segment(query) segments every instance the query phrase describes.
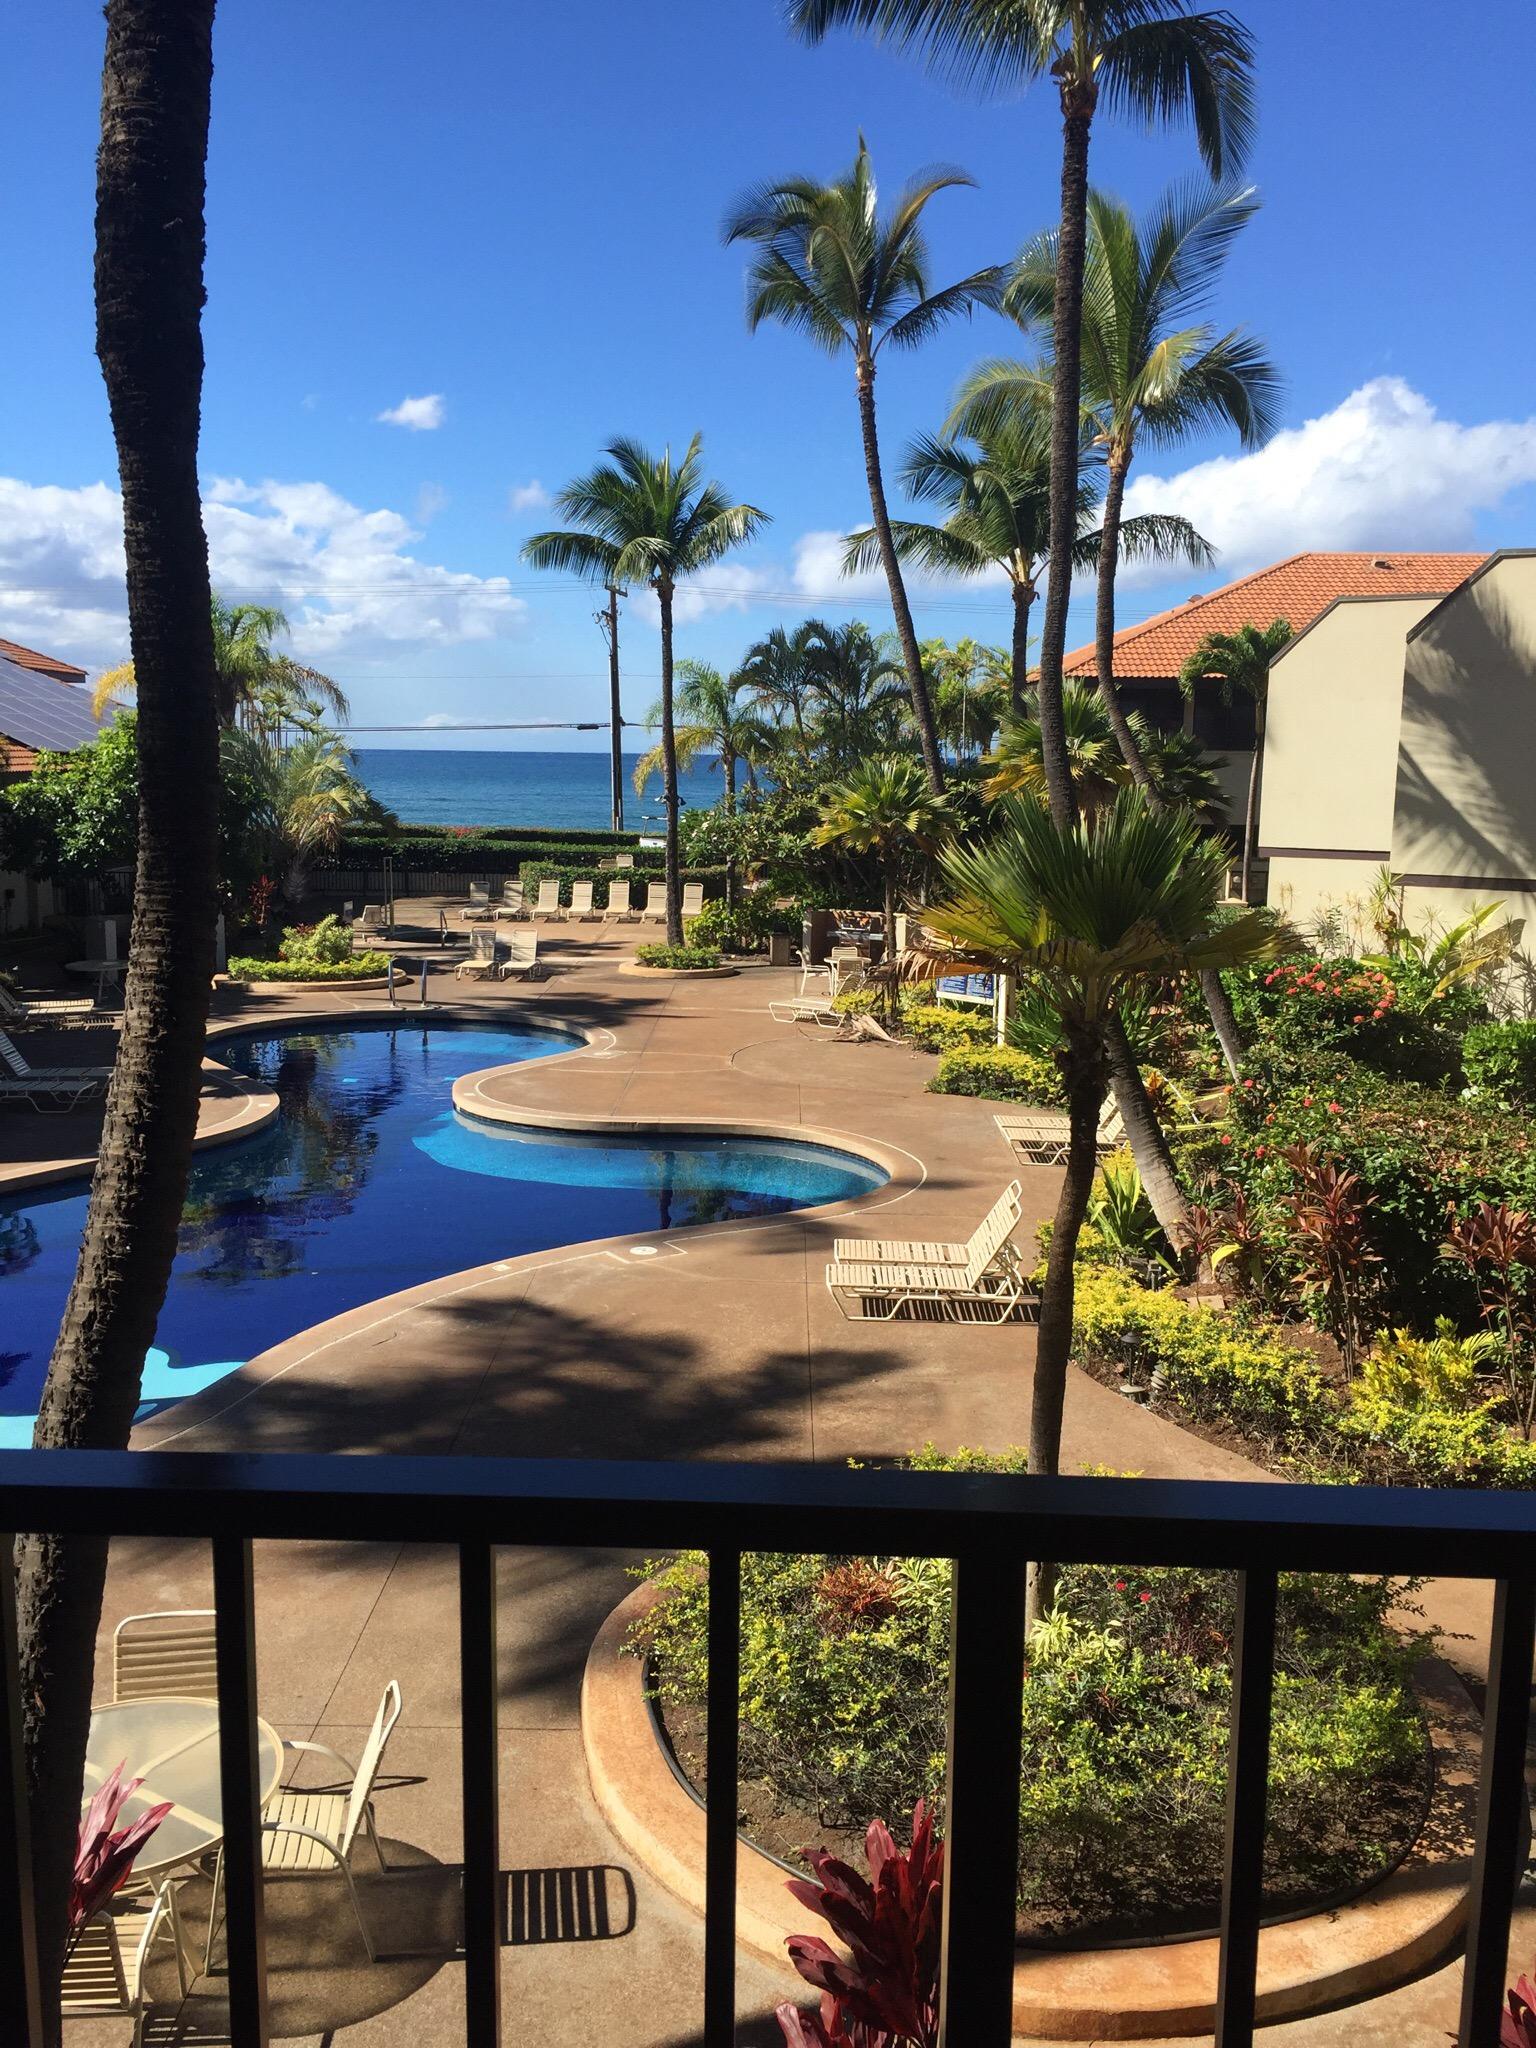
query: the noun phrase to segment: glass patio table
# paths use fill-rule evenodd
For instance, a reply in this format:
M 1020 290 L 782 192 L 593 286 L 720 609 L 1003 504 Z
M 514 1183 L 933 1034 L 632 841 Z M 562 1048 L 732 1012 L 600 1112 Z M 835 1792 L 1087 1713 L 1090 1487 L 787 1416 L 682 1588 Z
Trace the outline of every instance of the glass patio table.
M 124 1764 L 124 1781 L 141 1776 L 144 1782 L 123 1806 L 121 1822 L 135 1819 L 149 1807 L 170 1800 L 173 1808 L 143 1846 L 133 1866 L 134 1877 L 151 1881 L 180 1865 L 191 1863 L 219 1846 L 223 1838 L 217 1706 L 208 1700 L 166 1697 L 103 1705 L 92 1710 L 84 1776 L 84 1801 L 88 1801 L 117 1764 Z M 260 1797 L 263 1807 L 278 1788 L 284 1759 L 281 1737 L 267 1723 L 258 1719 Z

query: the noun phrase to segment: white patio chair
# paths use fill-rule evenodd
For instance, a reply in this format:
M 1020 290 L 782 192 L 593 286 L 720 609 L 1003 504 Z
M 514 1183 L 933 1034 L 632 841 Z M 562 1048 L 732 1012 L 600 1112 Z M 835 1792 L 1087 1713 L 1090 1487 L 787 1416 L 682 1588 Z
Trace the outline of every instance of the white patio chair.
M 832 948 L 829 956 L 830 992 L 834 998 L 847 990 L 859 987 L 867 977 L 868 963 L 855 945 L 840 945 Z
M 560 883 L 558 879 L 547 878 L 541 880 L 534 914 L 539 918 L 558 921 L 563 918 L 564 913 L 560 903 Z
M 66 1113 L 106 1091 L 112 1070 L 109 1066 L 68 1066 L 32 1067 L 4 1030 L 0 1034 L 0 1100 L 25 1100 L 39 1113 Z
M 908 1264 L 964 1268 L 979 1248 L 990 1247 L 988 1254 L 1010 1238 L 1021 1217 L 1021 1185 L 1016 1179 L 1008 1186 L 969 1238 L 961 1242 L 841 1238 L 834 1241 L 832 1256 L 834 1263 Z
M 156 1894 L 132 1948 L 125 1952 L 124 1935 L 131 1939 L 140 1916 L 102 1909 L 90 1917 L 81 1929 L 64 1965 L 60 2005 L 63 2020 L 125 2016 L 133 2021 L 132 2048 L 141 2048 L 148 2004 L 144 1989 L 144 1977 L 152 1943 L 168 1932 L 174 1945 L 179 1987 L 184 1998 L 190 1987 L 172 1886 L 165 1886 Z
M 347 1792 L 281 1789 L 268 1804 L 262 1818 L 264 1871 L 268 1881 L 325 1876 L 337 1870 L 343 1875 L 370 1961 L 379 1959 L 363 1914 L 350 1859 L 359 1834 L 366 1832 L 382 1874 L 389 1872 L 373 1816 L 372 1791 L 390 1735 L 402 1711 L 399 1683 L 391 1679 L 385 1690 L 357 1766 L 328 1745 L 310 1740 L 284 1740 L 285 1752 L 321 1754 L 338 1763 L 351 1782 Z M 210 1951 L 222 1886 L 224 1851 L 219 1849 L 209 1921 Z
M 385 905 L 366 904 L 353 927 L 354 949 L 361 940 L 365 948 L 369 941 L 388 937 L 391 929 Z
M 501 979 L 514 978 L 540 980 L 547 978 L 548 968 L 538 957 L 539 933 L 535 927 L 509 934 L 506 955 L 497 965 L 496 974 Z
M 638 917 L 640 913 L 632 907 L 632 881 L 615 879 L 609 885 L 607 905 L 603 913 L 603 921 L 626 921 Z
M 460 917 L 464 922 L 474 923 L 491 921 L 495 915 L 490 902 L 488 887 L 482 883 L 470 882 L 468 886 L 468 902 L 460 908 Z
M 619 854 L 615 856 L 615 866 L 620 869 L 633 869 L 635 865 L 635 856 L 633 852 Z
M 498 937 L 493 928 L 475 927 L 470 934 L 470 951 L 454 965 L 455 980 L 468 975 L 478 978 L 495 978 L 498 962 Z
M 681 915 L 685 923 L 702 912 L 704 900 L 704 885 L 700 882 L 684 883 L 682 895 Z
M 494 908 L 495 919 L 520 919 L 528 915 L 524 897 L 523 883 L 516 879 L 509 879 L 504 882 L 501 901 Z
M 664 879 L 658 875 L 654 875 L 646 880 L 646 903 L 636 912 L 639 922 L 660 924 L 665 922 L 666 911 Z
M 1021 1109 L 994 1116 L 995 1124 L 1017 1155 L 1033 1165 L 1065 1165 L 1070 1147 L 1070 1121 L 1066 1111 L 1041 1107 Z M 1106 1158 L 1125 1143 L 1124 1126 L 1112 1097 L 1107 1100 L 1100 1117 L 1096 1139 L 1096 1156 Z
M 91 1014 L 97 1009 L 94 997 L 55 997 L 17 996 L 0 984 L 0 1019 L 23 1024 L 33 1018 L 82 1016 Z
M 129 1614 L 118 1625 L 113 1634 L 113 1696 L 116 1703 L 156 1698 L 184 1698 L 214 1700 L 218 1697 L 214 1610 L 168 1610 Z
M 842 1016 L 827 997 L 812 994 L 771 1000 L 768 1007 L 770 1016 L 775 1022 L 788 1023 L 810 1022 L 836 1029 L 842 1024 Z
M 1017 1314 L 1028 1317 L 1038 1314 L 1039 1300 L 1008 1237 L 1012 1224 L 999 1204 L 976 1235 L 964 1265 L 940 1264 L 921 1261 L 835 1260 L 825 1268 L 826 1285 L 845 1317 L 858 1320 L 892 1320 L 905 1308 L 921 1319 L 967 1322 L 1002 1322 Z
M 593 921 L 600 915 L 594 908 L 593 899 L 594 883 L 590 880 L 572 882 L 571 901 L 566 916 L 573 921 Z

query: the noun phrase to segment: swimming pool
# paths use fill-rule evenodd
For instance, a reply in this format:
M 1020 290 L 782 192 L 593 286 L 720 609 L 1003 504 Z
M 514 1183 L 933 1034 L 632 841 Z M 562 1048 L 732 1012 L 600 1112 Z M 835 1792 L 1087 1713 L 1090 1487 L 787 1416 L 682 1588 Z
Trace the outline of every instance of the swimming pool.
M 581 1041 L 546 1029 L 392 1022 L 224 1038 L 216 1056 L 279 1093 L 283 1109 L 276 1123 L 248 1139 L 199 1154 L 194 1162 L 171 1284 L 146 1366 L 140 1420 L 212 1383 L 272 1345 L 334 1314 L 431 1279 L 506 1257 L 604 1237 L 783 1212 L 866 1193 L 887 1178 L 877 1167 L 839 1151 L 788 1142 L 667 1136 L 665 1143 L 546 1134 L 465 1119 L 450 1107 L 451 1083 L 465 1072 L 571 1050 Z M 0 1204 L 0 1447 L 26 1444 L 76 1259 L 87 1203 L 83 1181 Z

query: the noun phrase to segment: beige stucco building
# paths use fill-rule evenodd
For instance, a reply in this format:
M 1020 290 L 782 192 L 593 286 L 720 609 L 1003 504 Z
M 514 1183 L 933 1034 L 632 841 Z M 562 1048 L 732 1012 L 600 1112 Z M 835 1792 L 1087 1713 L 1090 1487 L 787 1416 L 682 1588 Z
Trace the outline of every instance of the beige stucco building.
M 1454 922 L 1476 903 L 1500 898 L 1536 938 L 1536 551 L 1502 551 L 1443 595 L 1339 599 L 1271 665 L 1260 828 L 1260 852 L 1268 860 L 1268 900 L 1305 924 L 1328 909 L 1363 901 L 1378 870 L 1389 865 L 1402 884 L 1409 922 Z

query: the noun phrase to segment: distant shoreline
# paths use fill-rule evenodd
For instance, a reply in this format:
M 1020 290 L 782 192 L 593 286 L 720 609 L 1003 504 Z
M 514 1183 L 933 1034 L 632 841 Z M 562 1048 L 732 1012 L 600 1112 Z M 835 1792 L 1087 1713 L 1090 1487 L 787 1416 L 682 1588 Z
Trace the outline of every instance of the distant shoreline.
M 402 820 L 435 830 L 609 830 L 612 826 L 611 769 L 607 753 L 435 748 L 356 748 L 360 777 L 379 802 Z M 640 752 L 624 754 L 623 829 L 647 836 L 660 833 L 663 823 L 659 778 L 652 777 L 643 796 L 636 796 L 631 780 Z M 685 809 L 711 809 L 722 793 L 722 777 L 714 765 L 702 762 L 680 777 L 680 793 Z

